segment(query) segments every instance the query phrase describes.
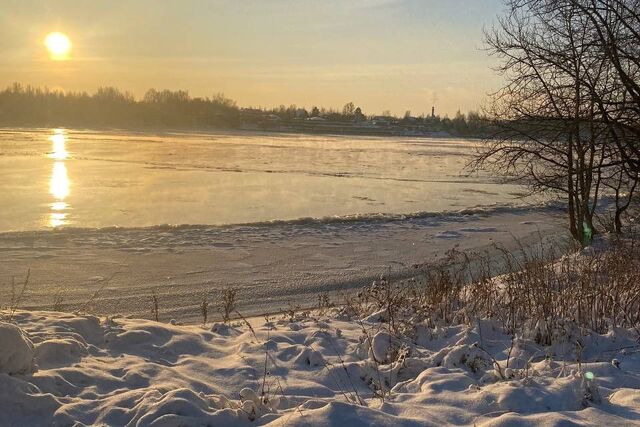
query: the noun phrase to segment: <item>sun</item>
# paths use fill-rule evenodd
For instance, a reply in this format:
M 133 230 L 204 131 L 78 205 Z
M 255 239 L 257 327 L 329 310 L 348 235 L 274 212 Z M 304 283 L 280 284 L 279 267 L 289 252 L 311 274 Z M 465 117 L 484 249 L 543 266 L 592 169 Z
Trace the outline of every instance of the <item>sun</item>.
M 65 34 L 58 32 L 52 32 L 45 37 L 44 44 L 49 52 L 51 59 L 56 60 L 63 60 L 68 59 L 69 55 L 72 45 L 70 40 Z

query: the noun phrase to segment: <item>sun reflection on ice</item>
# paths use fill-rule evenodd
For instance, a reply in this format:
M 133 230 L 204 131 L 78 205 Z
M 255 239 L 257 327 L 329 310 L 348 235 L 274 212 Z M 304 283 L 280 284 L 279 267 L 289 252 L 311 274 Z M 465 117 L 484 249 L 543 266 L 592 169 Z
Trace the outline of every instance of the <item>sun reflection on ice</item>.
M 67 159 L 69 154 L 66 150 L 66 139 L 63 130 L 59 129 L 55 129 L 54 134 L 49 137 L 49 139 L 52 143 L 52 150 L 49 154 L 50 158 L 58 160 L 63 160 Z
M 67 209 L 68 205 L 67 203 L 63 202 L 55 202 L 50 205 L 52 210 L 58 211 Z
M 70 194 L 70 184 L 68 176 L 67 171 L 66 165 L 62 162 L 55 162 L 54 164 L 52 173 L 50 181 L 50 194 L 60 202 L 54 202 L 57 203 L 61 202 Z
M 52 144 L 52 151 L 47 156 L 55 160 L 49 182 L 49 192 L 55 200 L 50 206 L 52 212 L 49 213 L 48 225 L 53 228 L 59 227 L 66 224 L 68 215 L 65 211 L 69 208 L 69 204 L 64 201 L 70 195 L 70 182 L 66 165 L 64 160 L 68 158 L 68 153 L 66 150 L 66 139 L 64 131 L 60 129 L 55 129 L 53 134 L 49 138 Z
M 66 213 L 60 213 L 52 212 L 51 214 L 50 212 L 49 222 L 49 226 L 55 228 L 66 224 L 67 222 L 65 219 L 67 215 Z

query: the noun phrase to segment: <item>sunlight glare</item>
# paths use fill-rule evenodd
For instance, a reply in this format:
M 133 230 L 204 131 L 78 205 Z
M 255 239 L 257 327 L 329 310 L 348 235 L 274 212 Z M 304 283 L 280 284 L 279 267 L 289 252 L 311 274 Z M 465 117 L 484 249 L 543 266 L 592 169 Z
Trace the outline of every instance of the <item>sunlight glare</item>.
M 53 166 L 52 174 L 50 180 L 50 185 L 49 192 L 57 201 L 50 205 L 52 210 L 55 211 L 49 214 L 49 226 L 53 228 L 59 227 L 66 224 L 67 213 L 61 212 L 68 208 L 68 204 L 64 200 L 70 193 L 70 183 L 65 163 L 61 161 L 56 161 Z
M 70 182 L 68 178 L 67 169 L 64 162 L 55 162 L 54 165 L 50 181 L 50 194 L 59 201 L 63 201 L 70 193 Z
M 59 32 L 52 32 L 45 37 L 44 43 L 50 55 L 50 58 L 54 60 L 63 60 L 68 59 L 71 48 L 71 42 L 69 38 L 64 34 Z
M 52 151 L 49 155 L 49 157 L 58 160 L 63 160 L 67 159 L 68 155 L 65 145 L 66 141 L 65 136 L 62 130 L 56 128 L 53 135 L 48 138 L 52 143 Z
M 54 228 L 59 227 L 66 224 L 65 217 L 66 219 L 67 214 L 65 213 L 52 213 L 50 214 L 49 223 L 50 227 Z
M 50 205 L 52 210 L 61 211 L 59 210 L 64 210 L 68 208 L 68 204 L 65 202 L 55 202 Z

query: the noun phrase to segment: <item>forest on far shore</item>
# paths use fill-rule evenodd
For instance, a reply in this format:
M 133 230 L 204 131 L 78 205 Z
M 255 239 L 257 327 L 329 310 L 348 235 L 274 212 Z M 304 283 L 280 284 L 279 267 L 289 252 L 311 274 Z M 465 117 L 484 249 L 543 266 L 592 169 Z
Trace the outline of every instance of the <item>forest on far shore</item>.
M 420 127 L 433 131 L 443 131 L 453 135 L 468 136 L 485 136 L 490 131 L 486 117 L 476 112 L 465 114 L 459 112 L 452 118 L 433 115 L 413 117 L 408 110 L 403 117 L 392 116 L 388 111 L 379 116 L 365 116 L 351 101 L 341 109 L 312 106 L 308 109 L 294 105 L 271 108 L 242 108 L 233 100 L 220 93 L 207 97 L 192 97 L 187 90 L 163 90 L 149 89 L 141 99 L 137 99 L 131 94 L 113 87 L 100 87 L 93 95 L 86 92 L 68 92 L 14 83 L 0 92 L 0 126 L 71 127 L 156 128 L 211 128 L 234 129 L 246 124 L 256 124 L 260 122 L 278 120 L 284 124 L 318 117 L 331 122 L 352 123 L 362 120 L 390 123 L 397 126 Z

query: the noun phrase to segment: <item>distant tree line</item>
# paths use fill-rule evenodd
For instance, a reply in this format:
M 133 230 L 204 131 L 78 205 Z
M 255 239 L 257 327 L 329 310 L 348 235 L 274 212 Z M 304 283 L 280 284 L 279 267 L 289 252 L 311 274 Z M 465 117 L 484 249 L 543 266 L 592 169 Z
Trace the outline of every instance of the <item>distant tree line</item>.
M 65 92 L 54 90 L 36 88 L 15 83 L 0 92 L 0 125 L 9 126 L 102 126 L 110 127 L 127 126 L 155 126 L 188 127 L 196 126 L 235 127 L 239 122 L 239 109 L 233 101 L 221 94 L 217 94 L 211 97 L 190 97 L 188 92 L 150 89 L 141 100 L 136 100 L 131 94 L 112 87 L 102 87 L 92 94 L 84 92 Z
M 268 116 L 274 116 L 285 122 L 319 117 L 328 121 L 348 123 L 369 120 L 407 128 L 419 127 L 434 132 L 446 132 L 453 135 L 466 136 L 485 136 L 491 133 L 493 126 L 486 115 L 476 112 L 465 114 L 458 111 L 453 118 L 427 115 L 413 117 L 409 111 L 399 118 L 386 111 L 379 115 L 367 115 L 352 102 L 348 102 L 340 109 L 314 106 L 310 109 L 293 105 L 272 108 L 242 109 L 232 100 L 219 93 L 209 97 L 191 97 L 187 91 L 149 89 L 140 100 L 131 94 L 113 87 L 101 87 L 94 93 L 53 90 L 15 83 L 0 92 L 0 126 L 24 126 L 143 127 L 199 127 L 236 128 L 243 124 L 263 120 Z M 258 114 L 247 114 L 248 111 Z

